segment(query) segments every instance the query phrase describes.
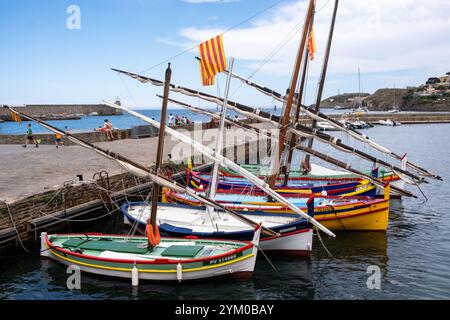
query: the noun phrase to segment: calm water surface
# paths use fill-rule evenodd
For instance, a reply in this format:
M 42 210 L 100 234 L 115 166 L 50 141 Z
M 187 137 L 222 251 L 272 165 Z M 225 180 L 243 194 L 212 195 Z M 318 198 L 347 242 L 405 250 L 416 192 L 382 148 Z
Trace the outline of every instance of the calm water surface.
M 277 271 L 260 255 L 253 278 L 243 282 L 210 281 L 205 283 L 170 285 L 141 284 L 137 290 L 132 288 L 128 281 L 123 282 L 82 275 L 82 289 L 78 291 L 67 291 L 65 267 L 50 261 L 42 260 L 35 254 L 0 258 L 0 299 L 7 299 L 420 299 L 450 299 L 450 212 L 448 205 L 450 182 L 449 164 L 450 154 L 450 125 L 437 125 L 413 125 L 397 127 L 377 127 L 366 130 L 367 136 L 399 152 L 408 151 L 409 159 L 442 176 L 445 182 L 432 181 L 421 188 L 428 198 L 427 203 L 422 196 L 417 199 L 392 200 L 390 224 L 387 233 L 339 233 L 336 239 L 324 239 L 326 247 L 333 253 L 333 258 L 329 257 L 316 237 L 312 255 L 306 259 L 270 257 Z M 368 290 L 366 283 L 368 277 L 367 268 L 372 265 L 378 265 L 382 271 L 381 290 Z M 127 232 L 118 218 L 90 228 L 90 231 Z M 355 167 L 366 168 L 371 166 L 347 156 L 339 156 L 343 160 L 354 163 Z M 322 147 L 317 143 L 318 148 L 331 154 L 337 154 L 332 148 Z M 419 195 L 418 189 L 409 188 Z M 354 144 L 369 151 L 369 148 Z

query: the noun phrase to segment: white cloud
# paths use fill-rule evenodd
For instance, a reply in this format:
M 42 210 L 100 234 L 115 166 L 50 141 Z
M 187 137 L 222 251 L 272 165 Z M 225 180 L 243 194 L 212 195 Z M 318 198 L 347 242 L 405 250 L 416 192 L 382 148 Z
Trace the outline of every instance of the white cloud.
M 429 69 L 430 73 L 437 72 L 447 72 L 446 68 L 450 63 L 450 43 L 447 39 L 450 32 L 450 1 L 431 0 L 426 2 L 415 0 L 379 0 L 375 1 L 348 0 L 340 1 L 329 67 L 330 74 L 356 73 L 358 66 L 366 73 L 389 72 L 399 70 Z M 257 68 L 273 49 L 303 19 L 306 8 L 306 1 L 295 1 L 273 10 L 265 18 L 254 21 L 250 26 L 229 31 L 223 35 L 226 53 L 242 60 L 247 60 L 249 68 Z M 290 75 L 300 36 L 298 32 L 260 72 L 269 74 Z M 316 16 L 315 31 L 318 49 L 317 58 L 311 66 L 311 75 L 317 76 L 321 67 L 321 62 L 328 34 L 334 1 L 330 1 Z M 186 41 L 186 47 L 202 42 L 223 31 L 226 28 L 202 28 L 188 27 L 179 32 Z M 317 9 L 324 5 L 327 0 L 317 0 Z

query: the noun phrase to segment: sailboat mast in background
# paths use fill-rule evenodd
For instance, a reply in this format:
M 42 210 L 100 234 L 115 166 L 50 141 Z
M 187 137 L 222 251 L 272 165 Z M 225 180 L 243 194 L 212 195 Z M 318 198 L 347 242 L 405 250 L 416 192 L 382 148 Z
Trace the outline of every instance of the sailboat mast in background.
M 320 107 L 323 91 L 325 81 L 327 72 L 329 58 L 334 31 L 335 24 L 339 2 L 339 0 L 335 0 L 335 2 L 332 19 L 330 27 L 329 35 L 323 64 L 317 95 L 315 107 L 315 111 L 317 114 L 320 110 Z M 305 163 L 307 168 L 310 168 L 310 156 L 308 153 L 305 158 Z M 312 148 L 314 140 L 315 139 L 311 138 L 308 143 L 308 148 Z M 312 128 L 315 129 L 318 121 L 314 119 L 312 123 Z

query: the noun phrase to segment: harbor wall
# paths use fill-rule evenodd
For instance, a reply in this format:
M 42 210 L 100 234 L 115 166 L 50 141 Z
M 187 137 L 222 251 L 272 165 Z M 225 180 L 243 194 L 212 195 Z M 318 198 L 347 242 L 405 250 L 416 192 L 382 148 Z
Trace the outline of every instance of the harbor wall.
M 117 201 L 123 199 L 123 189 L 127 189 L 125 194 L 130 195 L 144 191 L 150 187 L 148 179 L 136 178 L 128 174 L 123 174 L 105 179 L 98 179 L 95 184 L 79 184 L 75 183 L 67 184 L 59 189 L 37 194 L 10 204 L 0 203 L 0 250 L 22 246 L 20 242 L 29 250 L 35 251 L 34 243 L 38 243 L 40 231 L 53 231 L 69 227 L 74 224 L 66 220 L 75 219 L 89 219 L 101 216 L 107 212 L 116 209 L 110 199 Z M 105 188 L 109 192 L 106 192 L 101 188 Z M 138 191 L 133 189 L 140 187 Z
M 73 135 L 87 142 L 91 143 L 104 142 L 109 141 L 108 138 L 104 132 L 87 132 L 85 133 L 74 133 Z M 7 145 L 13 145 L 24 144 L 26 139 L 26 134 L 20 135 L 0 135 L 0 144 Z M 44 145 L 55 145 L 55 134 L 43 133 L 34 134 L 35 139 L 39 140 L 39 144 Z M 114 139 L 127 139 L 130 134 L 130 130 L 117 130 L 113 132 Z M 74 145 L 74 143 L 65 137 L 63 137 L 62 142 L 66 145 Z
M 122 129 L 113 131 L 113 135 L 115 139 L 135 139 L 153 137 L 158 136 L 158 130 L 150 125 L 142 125 L 144 126 L 139 126 L 128 129 Z M 70 133 L 74 136 L 91 143 L 104 142 L 108 141 L 107 133 L 91 131 L 93 132 L 84 132 L 76 133 L 78 132 Z M 0 134 L 0 145 L 11 145 L 24 144 L 27 136 L 23 134 L 16 135 Z M 201 126 L 194 124 L 176 126 L 170 127 L 176 130 L 194 131 L 199 129 L 204 130 L 210 129 L 219 127 L 217 123 L 202 123 Z M 40 140 L 40 144 L 45 145 L 55 145 L 55 135 L 52 133 L 38 133 L 34 135 L 37 140 Z M 75 144 L 65 137 L 62 138 L 65 145 L 73 145 Z M 246 123 L 250 123 L 250 121 L 245 121 Z
M 380 120 L 385 120 L 389 119 L 404 124 L 418 124 L 441 123 L 450 123 L 450 113 L 401 113 L 394 113 L 372 114 L 371 113 L 358 115 L 328 115 L 335 120 L 339 120 L 343 118 L 353 119 L 357 119 L 374 124 Z M 302 116 L 299 121 L 303 124 L 310 124 L 311 120 L 306 116 Z
M 35 117 L 47 117 L 51 116 L 72 115 L 78 114 L 81 115 L 88 115 L 96 111 L 100 116 L 115 115 L 121 115 L 122 113 L 120 110 L 110 107 L 104 104 L 70 104 L 50 105 L 46 105 L 36 105 L 14 106 L 15 109 L 28 115 Z M 7 121 L 11 121 L 10 111 L 4 108 L 0 108 L 0 119 Z

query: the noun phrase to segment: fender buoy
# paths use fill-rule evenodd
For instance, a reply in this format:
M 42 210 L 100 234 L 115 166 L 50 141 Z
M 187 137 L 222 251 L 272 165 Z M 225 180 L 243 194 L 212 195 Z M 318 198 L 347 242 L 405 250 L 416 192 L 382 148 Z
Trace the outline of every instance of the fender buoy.
M 158 226 L 156 224 L 154 228 L 151 224 L 147 224 L 146 228 L 146 232 L 148 239 L 148 243 L 153 247 L 158 245 L 161 241 L 159 230 Z

